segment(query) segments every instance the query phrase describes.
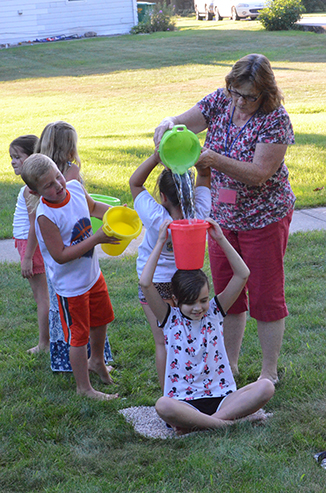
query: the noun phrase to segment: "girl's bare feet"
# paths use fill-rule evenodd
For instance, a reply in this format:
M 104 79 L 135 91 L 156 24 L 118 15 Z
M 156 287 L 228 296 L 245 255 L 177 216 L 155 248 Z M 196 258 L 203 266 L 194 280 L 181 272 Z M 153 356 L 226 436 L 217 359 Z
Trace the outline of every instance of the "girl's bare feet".
M 269 379 L 274 385 L 274 386 L 279 383 L 279 379 L 277 374 L 273 376 L 272 376 L 268 374 L 267 375 L 261 374 L 258 378 L 257 380 L 260 380 L 264 378 Z
M 103 363 L 105 362 L 97 363 L 93 363 L 90 358 L 88 361 L 88 370 L 97 374 L 100 378 L 103 383 L 108 385 L 113 383 L 113 380 L 109 373 L 113 370 L 113 366 L 107 366 Z
M 114 394 L 106 394 L 102 392 L 96 391 L 95 389 L 91 388 L 90 390 L 86 391 L 79 391 L 77 388 L 77 394 L 79 395 L 83 395 L 87 397 L 99 400 L 110 400 L 115 399 L 119 397 L 119 395 L 118 393 Z
M 34 347 L 27 350 L 27 353 L 31 354 L 35 354 L 41 352 L 49 352 L 50 348 L 49 344 L 44 346 L 41 346 L 39 343 L 38 345 Z
M 174 431 L 178 436 L 182 436 L 183 435 L 188 434 L 194 431 L 193 429 L 183 428 L 179 427 L 175 426 L 177 427 L 172 427 Z
M 258 411 L 238 420 L 236 421 L 241 422 L 248 421 L 254 423 L 262 423 L 269 419 L 269 418 L 273 417 L 273 413 L 266 413 L 262 408 L 258 410 Z

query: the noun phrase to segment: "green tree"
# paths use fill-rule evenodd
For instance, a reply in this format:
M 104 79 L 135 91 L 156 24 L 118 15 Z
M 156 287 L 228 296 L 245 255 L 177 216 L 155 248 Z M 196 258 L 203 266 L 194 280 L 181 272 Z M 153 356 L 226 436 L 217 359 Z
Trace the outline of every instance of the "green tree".
M 311 13 L 318 12 L 325 12 L 326 10 L 326 0 L 302 0 L 302 2 L 307 12 Z

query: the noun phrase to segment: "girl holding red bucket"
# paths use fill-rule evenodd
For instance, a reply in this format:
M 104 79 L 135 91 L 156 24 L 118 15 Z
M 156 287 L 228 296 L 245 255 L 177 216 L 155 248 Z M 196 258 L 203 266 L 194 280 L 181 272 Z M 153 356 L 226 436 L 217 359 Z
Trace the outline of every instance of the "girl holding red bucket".
M 130 188 L 134 201 L 134 206 L 146 230 L 144 238 L 138 249 L 137 272 L 139 278 L 158 238 L 159 228 L 164 220 L 175 221 L 183 218 L 178 192 L 170 169 L 164 169 L 158 177 L 157 185 L 161 203 L 158 203 L 144 187 L 147 178 L 160 162 L 159 153 L 155 152 L 138 167 L 129 180 Z M 155 269 L 153 281 L 163 300 L 173 305 L 171 286 L 171 279 L 177 268 L 176 266 L 170 232 L 164 244 Z M 156 366 L 162 391 L 164 386 L 164 380 L 166 353 L 163 333 L 157 326 L 157 320 L 142 291 L 139 286 L 139 299 L 151 328 L 154 338 L 156 350 Z M 195 192 L 195 203 L 196 215 L 198 219 L 203 219 L 209 215 L 210 209 L 210 171 L 206 169 L 197 173 Z
M 164 386 L 164 394 L 156 403 L 156 411 L 163 420 L 174 428 L 179 435 L 195 430 L 223 428 L 242 418 L 252 421 L 265 419 L 269 416 L 261 409 L 274 395 L 274 385 L 269 379 L 263 378 L 237 390 L 225 349 L 223 337 L 223 319 L 228 309 L 238 297 L 249 276 L 250 271 L 240 256 L 225 237 L 217 223 L 209 217 L 209 233 L 212 240 L 219 244 L 229 261 L 233 275 L 224 290 L 209 301 L 209 286 L 207 277 L 202 270 L 177 270 L 172 278 L 172 296 L 175 306 L 172 307 L 164 301 L 153 283 L 153 277 L 163 248 L 168 236 L 169 219 L 161 225 L 158 239 L 140 276 L 140 285 L 146 297 L 149 306 L 157 320 L 157 325 L 164 335 L 167 353 Z

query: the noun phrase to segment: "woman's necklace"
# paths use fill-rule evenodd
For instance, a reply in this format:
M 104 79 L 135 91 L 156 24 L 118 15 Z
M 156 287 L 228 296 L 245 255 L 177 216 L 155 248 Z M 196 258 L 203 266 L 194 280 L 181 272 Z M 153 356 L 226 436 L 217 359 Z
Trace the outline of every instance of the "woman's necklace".
M 229 157 L 232 149 L 235 144 L 240 136 L 243 132 L 245 128 L 250 122 L 253 118 L 257 112 L 258 110 L 254 113 L 246 123 L 241 127 L 240 132 L 239 132 L 231 143 L 231 144 L 228 150 L 227 145 L 231 124 L 233 119 L 235 108 L 235 106 L 232 111 L 231 117 L 229 123 L 227 132 L 225 140 L 225 155 Z

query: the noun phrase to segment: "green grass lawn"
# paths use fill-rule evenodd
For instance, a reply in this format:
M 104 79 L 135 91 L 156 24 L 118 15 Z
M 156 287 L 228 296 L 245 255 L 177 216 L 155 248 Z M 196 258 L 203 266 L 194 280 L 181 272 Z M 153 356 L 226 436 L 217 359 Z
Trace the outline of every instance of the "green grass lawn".
M 290 313 L 279 363 L 281 379 L 274 397 L 266 407 L 275 416 L 263 427 L 242 423 L 226 431 L 201 432 L 182 439 L 162 440 L 148 439 L 138 435 L 117 411 L 123 407 L 154 404 L 161 393 L 155 371 L 153 338 L 138 301 L 135 257 L 101 260 L 101 266 L 108 285 L 116 317 L 108 330 L 114 357 L 114 391 L 119 391 L 120 399 L 113 402 L 96 402 L 77 396 L 72 375 L 52 375 L 48 355 L 31 356 L 25 353 L 37 340 L 36 308 L 28 282 L 21 277 L 19 265 L 1 265 L 0 290 L 0 439 L 0 491 L 7 493 L 59 492 L 64 493 L 214 493 L 298 493 L 326 492 L 326 472 L 314 462 L 313 453 L 326 449 L 326 430 L 325 231 L 292 234 L 286 257 L 286 295 Z M 178 114 L 224 83 L 224 77 L 238 58 L 248 53 L 260 51 L 270 58 L 294 126 L 297 144 L 288 150 L 287 161 L 298 207 L 326 205 L 325 190 L 313 191 L 325 185 L 326 85 L 326 36 L 297 31 L 268 33 L 256 22 L 199 22 L 188 18 L 178 20 L 178 31 L 151 35 L 98 38 L 12 48 L 0 51 L 0 111 L 2 123 L 0 138 L 0 202 L 1 238 L 12 237 L 11 224 L 16 198 L 21 182 L 12 172 L 8 151 L 10 141 L 24 133 L 40 133 L 48 122 L 63 119 L 74 125 L 78 133 L 83 175 L 89 192 L 112 195 L 133 206 L 128 184 L 129 175 L 153 151 L 153 131 L 164 116 Z M 240 386 L 257 379 L 260 369 L 261 355 L 255 323 L 249 319 L 240 358 Z M 106 391 L 93 374 L 92 383 L 97 389 Z M 150 177 L 149 187 L 154 187 L 155 177 Z M 203 269 L 209 273 L 207 258 Z
M 281 378 L 274 396 L 265 409 L 274 413 L 274 417 L 264 426 L 254 426 L 248 423 L 239 424 L 226 431 L 201 432 L 181 439 L 149 439 L 137 434 L 118 412 L 120 408 L 141 405 L 152 406 L 161 393 L 155 371 L 153 338 L 138 301 L 135 257 L 101 260 L 101 266 L 108 285 L 116 317 L 108 331 L 114 357 L 114 387 L 110 390 L 119 392 L 120 399 L 109 402 L 96 402 L 76 395 L 73 377 L 69 374 L 52 374 L 48 355 L 30 356 L 25 351 L 37 341 L 37 325 L 35 305 L 27 281 L 22 279 L 18 265 L 2 265 L 0 284 L 0 393 L 1 399 L 0 422 L 1 430 L 0 453 L 0 490 L 6 493 L 58 492 L 63 493 L 162 493 L 214 493 L 218 492 L 273 493 L 326 492 L 326 473 L 314 461 L 313 454 L 326 448 L 326 401 L 325 250 L 326 232 L 291 235 L 286 260 L 286 294 L 290 313 L 279 363 Z M 260 371 L 261 354 L 255 325 L 251 319 L 247 326 L 240 358 L 240 386 L 256 379 Z M 91 375 L 93 386 L 101 391 L 108 391 L 95 375 Z M 209 273 L 207 258 L 203 269 Z

